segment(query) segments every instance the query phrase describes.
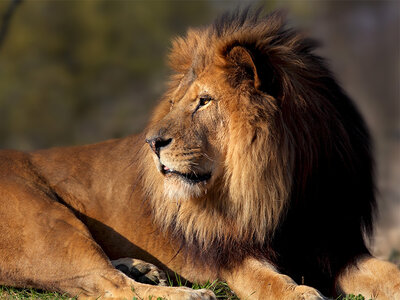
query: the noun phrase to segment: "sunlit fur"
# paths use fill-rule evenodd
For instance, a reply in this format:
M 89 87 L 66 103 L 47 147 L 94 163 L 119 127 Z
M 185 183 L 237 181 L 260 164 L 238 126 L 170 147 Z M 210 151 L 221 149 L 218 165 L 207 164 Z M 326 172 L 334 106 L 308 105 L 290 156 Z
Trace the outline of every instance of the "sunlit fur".
M 344 260 L 351 260 L 335 245 L 341 237 L 344 242 L 355 240 L 357 251 L 365 251 L 362 235 L 364 228 L 370 234 L 374 202 L 369 137 L 362 120 L 350 101 L 337 84 L 321 58 L 312 53 L 315 43 L 297 32 L 287 28 L 280 12 L 266 17 L 246 12 L 221 17 L 215 24 L 207 28 L 188 31 L 186 37 L 174 39 L 169 60 L 174 71 L 167 92 L 156 109 L 148 128 L 155 128 L 171 110 L 170 98 L 175 100 L 177 91 L 190 73 L 201 74 L 205 70 L 213 70 L 215 78 L 225 78 L 213 89 L 221 91 L 214 117 L 223 126 L 212 124 L 205 128 L 216 136 L 219 157 L 212 157 L 218 170 L 207 186 L 199 187 L 167 182 L 154 165 L 153 154 L 147 145 L 143 145 L 141 161 L 142 178 L 146 198 L 151 205 L 155 222 L 170 235 L 181 241 L 188 253 L 200 253 L 200 258 L 219 264 L 235 263 L 247 255 L 274 257 L 274 253 L 283 258 L 289 251 L 285 238 L 301 243 L 300 235 L 306 240 L 316 240 L 325 234 L 330 235 L 332 242 L 322 237 L 321 246 L 326 256 L 321 260 L 329 273 L 337 272 Z M 239 45 L 251 54 L 256 72 L 251 79 L 251 68 L 238 66 L 233 49 Z M 335 251 L 340 252 L 337 264 L 332 262 Z M 347 224 L 335 224 L 339 215 Z M 294 276 L 298 275 L 295 269 L 287 269 Z M 175 124 L 182 122 L 178 117 Z M 216 125 L 220 130 L 214 133 Z M 314 262 L 317 269 L 320 262 Z
M 205 188 L 203 183 L 197 184 L 196 185 L 188 183 L 180 179 L 175 178 L 168 180 L 164 180 L 164 199 L 168 201 L 175 201 L 179 202 L 184 201 L 191 198 L 198 198 L 202 196 L 207 193 L 207 189 Z

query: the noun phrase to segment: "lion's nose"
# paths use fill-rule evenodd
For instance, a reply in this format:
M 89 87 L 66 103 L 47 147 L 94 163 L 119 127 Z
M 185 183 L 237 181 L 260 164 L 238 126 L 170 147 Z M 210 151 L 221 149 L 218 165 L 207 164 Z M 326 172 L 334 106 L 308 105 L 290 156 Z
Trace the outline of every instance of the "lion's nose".
M 159 157 L 160 155 L 160 150 L 170 144 L 172 140 L 172 138 L 165 139 L 161 137 L 153 137 L 155 138 L 146 139 L 146 141 L 150 146 L 154 153 Z

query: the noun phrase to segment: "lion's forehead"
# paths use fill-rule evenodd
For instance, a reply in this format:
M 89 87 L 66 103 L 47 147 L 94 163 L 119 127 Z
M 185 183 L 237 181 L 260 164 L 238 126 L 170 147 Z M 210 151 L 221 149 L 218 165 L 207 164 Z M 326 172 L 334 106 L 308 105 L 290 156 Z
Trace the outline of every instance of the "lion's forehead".
M 175 103 L 184 100 L 191 101 L 195 100 L 198 96 L 203 95 L 209 95 L 212 97 L 218 97 L 218 90 L 221 89 L 221 84 L 218 80 L 213 68 L 210 68 L 197 75 L 194 71 L 190 71 L 188 75 L 183 78 L 179 84 L 175 89 L 171 100 Z

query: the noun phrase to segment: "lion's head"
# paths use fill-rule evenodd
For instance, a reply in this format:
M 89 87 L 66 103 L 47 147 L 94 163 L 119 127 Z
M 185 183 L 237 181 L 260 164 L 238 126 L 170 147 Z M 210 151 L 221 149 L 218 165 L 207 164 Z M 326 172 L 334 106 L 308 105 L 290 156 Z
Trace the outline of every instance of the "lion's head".
M 142 163 L 144 185 L 157 224 L 184 243 L 185 247 L 199 250 L 211 257 L 229 256 L 232 252 L 251 251 L 265 248 L 285 219 L 289 208 L 298 203 L 305 203 L 305 195 L 310 194 L 310 203 L 315 206 L 314 198 L 319 197 L 317 189 L 311 188 L 311 182 L 335 194 L 326 173 L 330 167 L 333 175 L 340 173 L 347 178 L 358 168 L 358 162 L 353 161 L 355 151 L 369 159 L 368 147 L 360 140 L 368 138 L 361 120 L 318 56 L 312 54 L 314 43 L 297 32 L 287 29 L 279 12 L 265 18 L 245 13 L 222 16 L 212 27 L 199 30 L 190 30 L 185 38 L 176 38 L 170 56 L 170 65 L 174 71 L 168 90 L 154 113 L 146 134 L 147 145 L 143 146 L 144 157 Z M 368 223 L 371 209 L 363 207 Z M 338 190 L 347 188 L 339 185 Z

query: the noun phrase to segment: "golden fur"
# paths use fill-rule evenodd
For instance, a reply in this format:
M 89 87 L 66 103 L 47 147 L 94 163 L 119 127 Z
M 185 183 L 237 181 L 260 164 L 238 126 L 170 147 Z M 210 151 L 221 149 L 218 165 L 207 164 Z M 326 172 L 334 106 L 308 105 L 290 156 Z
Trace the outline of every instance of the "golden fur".
M 247 10 L 222 16 L 211 27 L 188 31 L 188 36 L 174 40 L 169 62 L 174 71 L 167 91 L 156 108 L 148 126 L 142 134 L 92 145 L 44 150 L 28 153 L 13 151 L 0 151 L 0 284 L 35 287 L 63 292 L 83 298 L 123 298 L 159 296 L 171 299 L 216 299 L 210 291 L 148 285 L 149 281 L 163 285 L 166 279 L 153 264 L 171 274 L 175 271 L 190 281 L 225 280 L 242 299 L 287 299 L 323 300 L 323 295 L 364 292 L 367 297 L 373 295 L 382 300 L 400 298 L 400 272 L 394 265 L 371 258 L 362 237 L 371 233 L 375 203 L 369 135 L 361 117 L 319 57 L 313 54 L 314 42 L 287 28 L 279 12 L 263 18 L 259 12 L 252 14 Z

